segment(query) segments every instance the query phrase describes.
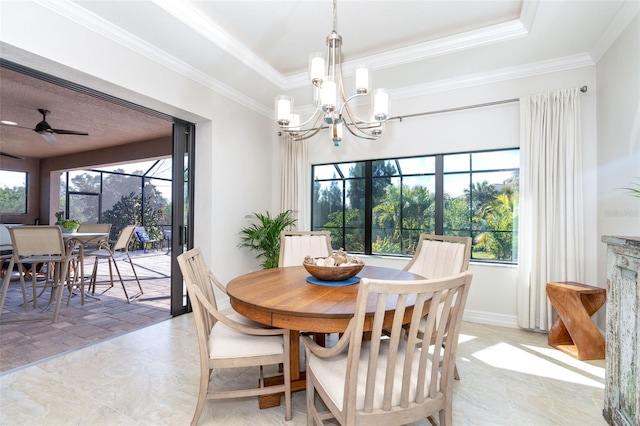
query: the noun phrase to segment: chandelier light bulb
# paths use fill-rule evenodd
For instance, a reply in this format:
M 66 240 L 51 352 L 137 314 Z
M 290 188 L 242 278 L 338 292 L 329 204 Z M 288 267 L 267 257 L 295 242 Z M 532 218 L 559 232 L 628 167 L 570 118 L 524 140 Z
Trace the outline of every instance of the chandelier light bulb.
M 363 66 L 358 66 L 355 71 L 356 91 L 357 94 L 366 94 L 369 90 L 369 73 L 367 68 Z
M 276 120 L 280 126 L 288 126 L 292 119 L 293 102 L 293 98 L 289 96 L 284 95 L 280 95 L 275 98 Z
M 327 77 L 323 83 L 322 88 L 321 94 L 321 98 L 322 110 L 325 112 L 330 112 L 335 110 L 337 101 L 337 87 L 335 82 L 331 78 Z
M 388 94 L 385 89 L 376 89 L 373 93 L 373 113 L 375 120 L 380 121 L 384 121 L 388 118 L 388 114 L 389 104 Z
M 310 79 L 313 84 L 317 86 L 322 85 L 324 74 L 325 76 L 325 61 L 321 53 L 315 52 L 310 55 L 309 64 Z

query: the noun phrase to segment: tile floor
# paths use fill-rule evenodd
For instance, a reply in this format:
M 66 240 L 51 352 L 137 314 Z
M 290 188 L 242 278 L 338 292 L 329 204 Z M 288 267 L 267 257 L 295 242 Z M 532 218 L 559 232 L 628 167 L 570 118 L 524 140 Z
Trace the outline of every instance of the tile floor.
M 6 322 L 0 323 L 0 371 L 6 371 L 26 365 L 124 333 L 165 320 L 170 318 L 169 306 L 170 280 L 170 257 L 164 251 L 155 250 L 146 252 L 132 252 L 132 258 L 144 292 L 142 296 L 128 304 L 119 282 L 105 293 L 99 294 L 108 288 L 104 286 L 96 288 L 96 298 L 86 298 L 85 304 L 81 305 L 79 295 L 72 297 L 68 308 L 66 304 L 66 289 L 57 322 L 46 321 Z M 2 313 L 1 321 L 48 316 L 51 317 L 53 308 L 44 313 L 31 307 L 25 311 L 22 305 L 22 298 L 17 274 L 13 274 L 9 292 Z M 118 262 L 120 270 L 130 295 L 134 294 L 137 288 L 132 271 L 127 263 Z M 98 282 L 108 282 L 108 267 L 106 261 L 101 261 L 98 273 Z M 88 258 L 85 264 L 85 275 L 89 276 L 93 263 L 92 258 Z M 48 291 L 39 298 L 39 306 L 47 305 Z M 29 296 L 31 290 L 30 281 L 26 283 Z
M 188 314 L 177 317 L 4 374 L 0 378 L 0 425 L 189 425 L 196 402 L 198 379 L 198 352 L 192 316 Z M 606 424 L 602 417 L 604 385 L 604 360 L 584 362 L 578 361 L 547 346 L 544 334 L 464 322 L 462 328 L 458 356 L 458 366 L 461 377 L 454 390 L 454 425 L 474 425 L 597 426 Z M 304 391 L 293 395 L 293 420 L 285 423 L 283 406 L 260 411 L 256 398 L 221 401 L 208 401 L 199 425 L 305 425 L 306 421 Z M 214 376 L 213 380 L 228 385 L 244 382 L 255 384 L 257 370 L 239 370 Z M 428 425 L 427 420 L 414 425 Z

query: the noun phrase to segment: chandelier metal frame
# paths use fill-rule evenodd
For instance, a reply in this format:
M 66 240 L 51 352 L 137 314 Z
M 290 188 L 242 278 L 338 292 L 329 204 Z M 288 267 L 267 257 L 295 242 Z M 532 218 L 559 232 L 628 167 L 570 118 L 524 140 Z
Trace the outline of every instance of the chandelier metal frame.
M 310 81 L 313 87 L 316 106 L 314 113 L 305 121 L 301 124 L 299 115 L 294 113 L 294 101 L 292 97 L 284 95 L 277 96 L 275 100 L 276 121 L 283 132 L 290 134 L 295 141 L 307 139 L 315 135 L 321 130 L 328 127 L 331 131 L 331 136 L 335 146 L 339 146 L 342 136 L 343 125 L 355 137 L 371 140 L 378 140 L 384 129 L 384 124 L 388 118 L 388 95 L 385 89 L 377 89 L 372 92 L 370 119 L 362 119 L 352 110 L 351 103 L 354 99 L 363 97 L 370 93 L 369 84 L 369 73 L 367 68 L 360 65 L 355 67 L 356 90 L 354 94 L 347 98 L 344 87 L 341 50 L 342 38 L 336 31 L 337 13 L 336 0 L 333 0 L 333 28 L 331 33 L 326 39 L 327 51 L 325 68 L 325 60 L 321 53 L 311 53 L 309 63 Z

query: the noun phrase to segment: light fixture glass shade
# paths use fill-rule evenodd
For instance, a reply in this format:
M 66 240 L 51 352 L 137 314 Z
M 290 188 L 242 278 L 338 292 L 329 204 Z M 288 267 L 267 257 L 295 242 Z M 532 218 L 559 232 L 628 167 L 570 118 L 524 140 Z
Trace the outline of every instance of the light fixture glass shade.
M 316 52 L 310 55 L 309 61 L 309 65 L 310 79 L 314 85 L 322 84 L 322 80 L 325 74 L 325 61 L 322 53 Z
M 293 97 L 284 95 L 280 95 L 275 98 L 275 102 L 276 120 L 280 126 L 288 126 L 292 119 L 293 103 Z
M 380 121 L 385 121 L 388 117 L 389 105 L 388 92 L 384 89 L 377 89 L 373 91 L 373 113 L 375 120 Z
M 343 133 L 343 123 L 341 122 L 335 122 L 331 125 L 332 139 L 334 143 L 334 146 L 338 146 L 342 139 Z
M 322 108 L 324 112 L 330 112 L 335 110 L 337 101 L 337 90 L 335 81 L 331 77 L 326 77 L 324 81 L 322 86 L 321 97 L 321 102 Z
M 356 93 L 361 94 L 366 94 L 369 90 L 369 73 L 367 68 L 361 65 L 356 67 L 355 71 Z

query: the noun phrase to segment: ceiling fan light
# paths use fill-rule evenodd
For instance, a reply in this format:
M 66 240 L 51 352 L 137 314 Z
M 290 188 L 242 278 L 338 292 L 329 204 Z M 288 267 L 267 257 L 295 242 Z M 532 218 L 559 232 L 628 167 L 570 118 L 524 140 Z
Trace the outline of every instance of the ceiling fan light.
M 58 143 L 58 142 L 54 134 L 50 131 L 40 131 L 38 132 L 45 140 L 45 141 L 52 145 L 54 145 Z

